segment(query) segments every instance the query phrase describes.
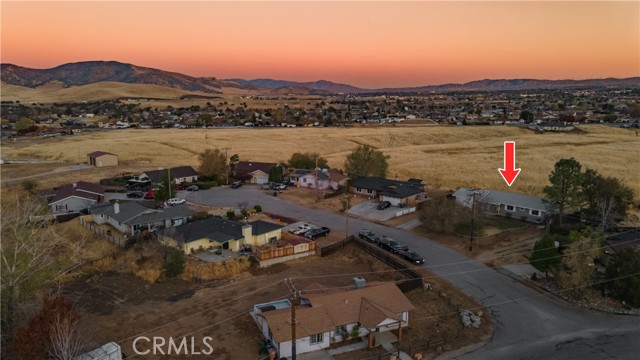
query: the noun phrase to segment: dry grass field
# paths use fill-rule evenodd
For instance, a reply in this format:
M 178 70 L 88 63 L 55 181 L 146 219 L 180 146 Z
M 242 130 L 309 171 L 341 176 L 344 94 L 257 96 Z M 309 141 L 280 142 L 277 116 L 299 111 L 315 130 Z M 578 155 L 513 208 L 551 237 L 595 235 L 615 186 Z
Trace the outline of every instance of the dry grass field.
M 516 140 L 517 152 L 517 166 L 523 169 L 512 187 L 513 192 L 540 194 L 556 161 L 562 158 L 574 157 L 584 165 L 596 169 L 604 174 L 620 178 L 640 196 L 640 136 L 634 131 L 597 125 L 581 127 L 582 133 L 562 134 L 537 134 L 528 130 L 505 126 L 489 127 L 366 127 L 346 129 L 338 128 L 244 129 L 158 129 L 98 131 L 54 139 L 30 139 L 2 143 L 2 158 L 7 159 L 31 159 L 56 160 L 72 163 L 85 161 L 84 154 L 98 150 L 112 152 L 119 155 L 122 166 L 117 168 L 88 170 L 84 180 L 91 180 L 91 176 L 119 173 L 123 171 L 182 165 L 198 165 L 197 154 L 207 148 L 229 148 L 229 154 L 239 153 L 241 160 L 266 161 L 286 161 L 293 152 L 318 152 L 329 160 L 330 166 L 342 168 L 347 154 L 360 144 L 368 144 L 390 156 L 389 177 L 403 179 L 414 177 L 425 179 L 430 186 L 446 189 L 467 186 L 501 189 L 507 188 L 497 170 L 502 164 L 503 141 Z M 3 171 L 3 180 L 10 179 L 11 175 Z
M 169 106 L 176 108 L 196 105 L 204 107 L 208 101 L 215 105 L 221 102 L 227 102 L 226 106 L 234 108 L 245 102 L 249 108 L 277 108 L 286 105 L 293 107 L 307 107 L 328 98 L 311 95 L 294 95 L 291 99 L 288 95 L 282 94 L 270 93 L 264 90 L 256 90 L 227 87 L 220 88 L 223 94 L 208 93 L 189 91 L 164 86 L 141 84 L 131 84 L 116 82 L 99 82 L 91 84 L 66 88 L 55 84 L 49 84 L 35 88 L 26 87 L 2 83 L 0 87 L 0 95 L 4 101 L 19 101 L 23 103 L 43 103 L 97 101 L 102 100 L 130 98 L 137 100 L 129 103 L 138 104 L 142 107 L 165 108 Z M 194 98 L 180 99 L 184 95 L 199 95 L 207 98 Z M 161 100 L 137 101 L 144 98 Z M 261 100 L 254 98 L 258 96 L 269 99 Z

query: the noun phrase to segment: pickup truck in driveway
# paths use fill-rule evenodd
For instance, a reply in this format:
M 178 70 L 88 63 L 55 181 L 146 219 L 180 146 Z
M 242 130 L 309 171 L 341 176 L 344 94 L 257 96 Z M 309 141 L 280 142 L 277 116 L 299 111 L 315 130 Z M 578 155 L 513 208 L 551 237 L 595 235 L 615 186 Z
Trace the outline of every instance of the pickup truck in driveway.
M 321 236 L 328 236 L 330 229 L 327 227 L 323 227 L 319 228 L 313 229 L 307 231 L 304 235 L 307 238 L 313 240 Z

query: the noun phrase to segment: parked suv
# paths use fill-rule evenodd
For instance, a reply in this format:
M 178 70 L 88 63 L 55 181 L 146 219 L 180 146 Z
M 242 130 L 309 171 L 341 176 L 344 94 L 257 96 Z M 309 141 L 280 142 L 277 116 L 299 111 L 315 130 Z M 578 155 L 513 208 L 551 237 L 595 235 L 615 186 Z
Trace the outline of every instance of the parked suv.
M 392 204 L 388 201 L 383 201 L 379 203 L 377 207 L 378 210 L 383 210 L 389 208 L 391 205 Z
M 400 243 L 394 239 L 384 236 L 379 240 L 378 244 L 380 247 L 386 250 L 394 253 L 398 253 L 398 251 L 405 250 L 403 251 L 409 250 L 407 246 Z
M 186 203 L 186 199 L 180 198 L 171 198 L 166 201 L 166 203 L 167 205 L 172 206 L 184 204 Z
M 360 239 L 365 240 L 372 243 L 376 243 L 379 241 L 379 237 L 374 233 L 367 229 L 362 229 L 359 233 L 358 235 Z
M 401 250 L 397 252 L 401 257 L 410 262 L 417 265 L 422 264 L 426 263 L 425 262 L 424 258 L 414 251 L 410 250 L 404 251 L 405 250 Z
M 242 182 L 240 181 L 236 181 L 231 184 L 231 188 L 236 189 L 242 186 Z

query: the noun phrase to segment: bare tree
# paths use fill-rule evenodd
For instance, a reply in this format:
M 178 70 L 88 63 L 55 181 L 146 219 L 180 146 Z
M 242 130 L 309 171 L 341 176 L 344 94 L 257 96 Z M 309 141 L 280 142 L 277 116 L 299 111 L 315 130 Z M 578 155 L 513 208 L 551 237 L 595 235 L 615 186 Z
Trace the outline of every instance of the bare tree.
M 73 360 L 87 351 L 91 350 L 91 343 L 89 333 L 89 329 L 81 329 L 79 325 L 79 320 L 75 313 L 70 314 L 57 314 L 56 319 L 52 325 L 49 333 L 50 337 L 50 341 L 49 358 L 56 360 Z
M 17 317 L 22 308 L 27 306 L 33 299 L 33 295 L 55 279 L 74 263 L 85 239 L 76 239 L 72 242 L 63 243 L 61 235 L 48 222 L 43 215 L 47 213 L 46 207 L 27 195 L 11 194 L 2 197 L 1 206 L 0 276 L 2 295 L 2 338 L 5 342 L 18 321 Z

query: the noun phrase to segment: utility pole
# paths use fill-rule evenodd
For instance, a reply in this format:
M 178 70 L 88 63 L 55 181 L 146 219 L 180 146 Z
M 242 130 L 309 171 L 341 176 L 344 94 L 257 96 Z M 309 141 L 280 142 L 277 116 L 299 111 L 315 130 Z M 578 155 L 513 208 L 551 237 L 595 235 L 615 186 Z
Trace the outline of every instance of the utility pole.
M 345 205 L 345 228 L 345 239 L 349 237 L 349 225 L 348 218 L 349 220 L 348 211 L 350 207 L 350 202 L 351 198 L 350 197 L 346 197 L 344 201 Z
M 169 194 L 169 198 L 172 198 L 171 189 L 172 185 L 171 187 L 170 169 L 168 167 L 167 169 L 168 179 L 167 183 Z
M 469 251 L 472 252 L 473 250 L 474 227 L 475 213 L 475 199 L 476 193 L 474 190 L 472 193 L 472 214 L 471 223 L 470 234 Z
M 315 178 L 316 196 L 316 204 L 319 200 L 319 192 L 318 173 L 318 159 L 319 155 L 317 155 L 315 161 L 315 171 L 314 169 L 315 174 Z
M 296 360 L 297 351 L 296 346 L 296 316 L 295 312 L 297 303 L 298 305 L 298 300 L 300 293 L 296 289 L 292 282 L 291 278 L 285 278 L 285 285 L 288 287 L 292 294 L 291 299 L 291 328 L 292 344 L 291 348 L 292 354 L 292 360 Z

